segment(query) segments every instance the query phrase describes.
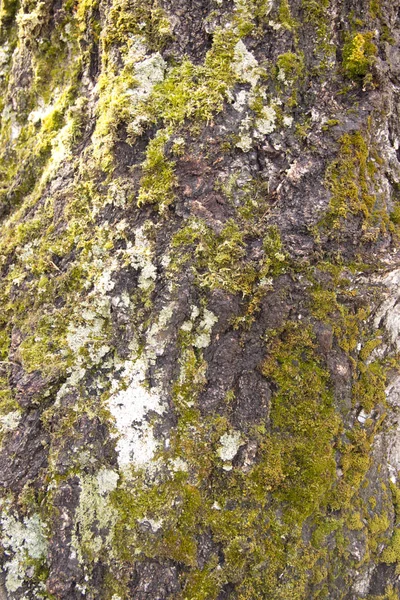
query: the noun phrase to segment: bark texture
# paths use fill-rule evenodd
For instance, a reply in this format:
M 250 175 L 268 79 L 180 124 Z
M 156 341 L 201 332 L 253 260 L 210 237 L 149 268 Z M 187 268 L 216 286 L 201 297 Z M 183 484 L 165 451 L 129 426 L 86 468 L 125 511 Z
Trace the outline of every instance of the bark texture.
M 0 533 L 0 600 L 52 599 L 57 600 L 395 600 L 400 598 L 400 374 L 398 364 L 400 336 L 400 3 L 392 0 L 0 0 Z

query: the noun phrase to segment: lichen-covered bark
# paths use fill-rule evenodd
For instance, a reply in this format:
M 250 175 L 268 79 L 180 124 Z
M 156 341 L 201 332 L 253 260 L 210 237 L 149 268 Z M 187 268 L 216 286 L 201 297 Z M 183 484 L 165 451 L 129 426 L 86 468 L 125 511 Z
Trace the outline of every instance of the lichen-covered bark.
M 393 600 L 400 598 L 400 437 L 398 426 L 400 403 L 400 309 L 400 108 L 400 3 L 380 0 L 1 0 L 0 9 L 0 564 L 0 599 L 109 600 L 340 600 Z

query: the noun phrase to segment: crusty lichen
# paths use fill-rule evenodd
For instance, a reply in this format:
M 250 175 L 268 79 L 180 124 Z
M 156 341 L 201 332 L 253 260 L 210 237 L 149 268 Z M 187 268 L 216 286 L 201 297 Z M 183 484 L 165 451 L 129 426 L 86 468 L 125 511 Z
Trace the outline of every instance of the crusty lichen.
M 16 592 L 23 584 L 27 576 L 26 570 L 31 565 L 31 561 L 37 561 L 38 564 L 45 559 L 47 551 L 47 542 L 44 525 L 41 520 L 39 514 L 34 514 L 28 517 L 21 519 L 14 515 L 10 507 L 3 500 L 2 505 L 2 516 L 0 521 L 1 529 L 1 541 L 4 549 L 9 557 L 4 566 L 6 574 L 6 588 L 9 593 Z

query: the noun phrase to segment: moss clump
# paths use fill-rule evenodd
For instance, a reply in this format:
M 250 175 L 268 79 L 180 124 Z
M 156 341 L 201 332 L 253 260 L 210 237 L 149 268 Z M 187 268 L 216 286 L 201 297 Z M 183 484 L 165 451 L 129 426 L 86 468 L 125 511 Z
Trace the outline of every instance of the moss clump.
M 366 364 L 362 361 L 358 361 L 359 376 L 353 387 L 353 403 L 362 407 L 368 413 L 374 408 L 379 405 L 384 406 L 386 402 L 385 387 L 386 389 L 386 375 L 384 367 L 380 361 L 376 361 Z
M 278 56 L 275 68 L 275 76 L 279 93 L 284 98 L 287 94 L 286 103 L 288 108 L 290 109 L 297 105 L 298 93 L 301 85 L 305 78 L 305 72 L 304 57 L 302 52 L 288 52 Z
M 370 453 L 372 438 L 367 432 L 357 425 L 351 432 L 347 432 L 346 438 L 337 444 L 337 448 L 340 453 L 340 458 L 339 465 L 343 473 L 342 477 L 337 483 L 330 496 L 329 501 L 329 505 L 332 510 L 344 510 L 349 511 L 352 507 L 352 500 L 358 492 L 362 483 L 365 479 L 367 473 L 371 463 L 371 457 Z
M 162 213 L 174 199 L 174 188 L 177 184 L 177 180 L 174 172 L 174 162 L 169 160 L 165 156 L 165 144 L 169 136 L 167 132 L 160 130 L 155 138 L 151 140 L 147 148 L 146 159 L 142 166 L 143 172 L 143 176 L 141 180 L 141 187 L 139 191 L 137 202 L 139 207 L 145 204 L 156 204 Z
M 363 324 L 368 316 L 368 308 L 362 307 L 354 312 L 343 302 L 339 302 L 337 292 L 332 286 L 339 285 L 337 281 L 324 289 L 317 285 L 311 290 L 310 297 L 310 307 L 313 315 L 327 324 L 331 325 L 339 345 L 347 354 L 352 354 L 355 350 L 362 334 Z
M 282 500 L 287 499 L 289 512 L 304 514 L 310 514 L 326 495 L 335 480 L 335 463 L 331 447 L 333 438 L 337 434 L 339 422 L 333 407 L 328 373 L 317 358 L 312 334 L 309 328 L 302 328 L 294 324 L 288 324 L 279 337 L 271 338 L 269 356 L 263 367 L 263 373 L 267 378 L 271 378 L 278 387 L 271 410 L 272 426 L 280 430 L 287 445 L 284 451 L 286 480 L 283 485 Z
M 239 41 L 238 34 L 231 30 L 217 30 L 214 35 L 213 45 L 207 54 L 203 65 L 195 65 L 188 60 L 183 61 L 181 65 L 173 68 L 163 82 L 156 86 L 148 104 L 145 108 L 154 120 L 161 120 L 170 125 L 178 125 L 189 119 L 196 121 L 209 121 L 215 113 L 221 110 L 228 90 L 235 82 L 236 76 L 232 68 L 235 44 Z
M 362 220 L 363 238 L 368 239 L 376 237 L 381 229 L 385 229 L 388 219 L 381 199 L 377 196 L 375 177 L 379 159 L 370 141 L 358 130 L 357 132 L 343 135 L 339 141 L 340 146 L 338 156 L 328 167 L 325 176 L 325 185 L 331 193 L 329 208 L 322 220 L 321 224 L 334 230 L 341 229 L 349 215 L 360 216 Z
M 167 41 L 171 36 L 171 29 L 169 21 L 165 13 L 157 0 L 117 0 L 112 6 L 109 15 L 109 21 L 106 29 L 104 33 L 103 42 L 106 49 L 113 45 L 122 46 L 126 44 L 127 39 L 135 35 L 144 37 L 150 49 L 157 51 L 161 50 Z
M 295 30 L 298 25 L 297 21 L 293 17 L 291 13 L 290 6 L 288 0 L 281 0 L 279 5 L 277 17 L 278 22 L 285 28 L 290 31 Z
M 166 64 L 158 53 L 148 57 L 142 41 L 135 44 L 130 37 L 121 48 L 124 65 L 122 70 L 117 68 L 112 58 L 112 51 L 115 41 L 112 34 L 105 36 L 105 47 L 110 49 L 105 54 L 103 61 L 103 73 L 100 79 L 99 119 L 96 126 L 94 152 L 104 170 L 110 170 L 114 167 L 112 150 L 118 138 L 120 124 L 125 123 L 129 142 L 134 143 L 136 138 L 151 124 L 162 123 L 166 128 L 170 137 L 179 125 L 190 119 L 194 129 L 202 122 L 211 120 L 214 114 L 221 110 L 228 91 L 236 81 L 237 77 L 232 67 L 235 45 L 239 39 L 239 34 L 233 30 L 218 29 L 214 34 L 213 45 L 206 55 L 204 64 L 194 65 L 188 58 L 166 71 Z M 153 199 L 148 196 L 149 190 L 143 190 L 141 202 L 160 203 L 164 204 L 164 199 Z M 148 162 L 153 162 L 155 142 L 148 150 L 153 157 L 148 157 Z M 156 196 L 163 195 L 162 183 L 160 179 Z M 151 165 L 144 164 L 144 168 L 152 169 Z M 169 195 L 169 189 L 165 189 L 165 195 Z M 168 139 L 164 135 L 164 143 Z
M 265 236 L 263 246 L 264 254 L 261 260 L 253 261 L 247 259 L 246 245 L 246 232 L 233 220 L 229 221 L 218 235 L 201 221 L 193 219 L 190 223 L 178 232 L 172 240 L 172 247 L 178 250 L 172 266 L 176 271 L 184 264 L 192 261 L 192 268 L 199 286 L 211 289 L 221 288 L 234 293 L 240 292 L 244 295 L 248 295 L 254 292 L 256 283 L 264 282 L 267 277 L 273 277 L 284 271 L 286 258 L 277 230 L 272 230 Z
M 398 226 L 400 223 L 400 204 L 396 204 L 393 209 L 393 210 L 390 214 L 390 219 L 392 223 L 396 226 Z
M 345 76 L 350 79 L 359 80 L 365 77 L 370 72 L 375 60 L 375 57 L 377 53 L 377 46 L 372 42 L 374 35 L 372 32 L 360 33 L 361 32 L 354 34 L 346 40 L 343 49 L 343 58 L 342 65 Z
M 400 489 L 394 483 L 390 484 L 395 512 L 395 528 L 389 542 L 380 556 L 380 561 L 388 564 L 397 563 L 396 571 L 400 573 L 400 531 L 399 527 L 400 523 Z
M 295 85 L 299 80 L 302 76 L 304 72 L 304 58 L 302 55 L 291 52 L 287 52 L 278 56 L 277 60 L 278 74 L 278 78 L 284 82 L 288 84 Z
M 13 21 L 17 12 L 19 5 L 19 0 L 4 0 L 1 5 L 0 14 L 0 38 L 1 40 L 4 32 L 4 29 L 8 27 Z

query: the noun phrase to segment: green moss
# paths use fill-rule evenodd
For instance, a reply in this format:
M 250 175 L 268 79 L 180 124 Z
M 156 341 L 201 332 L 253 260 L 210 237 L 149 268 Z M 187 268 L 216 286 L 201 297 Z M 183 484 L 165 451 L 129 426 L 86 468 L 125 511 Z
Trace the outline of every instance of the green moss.
M 143 171 L 143 175 L 137 201 L 139 207 L 145 204 L 156 204 L 162 213 L 174 199 L 174 188 L 178 184 L 174 172 L 174 163 L 166 159 L 165 154 L 165 144 L 169 137 L 166 131 L 160 130 L 155 137 L 148 145 L 146 155 L 146 159 L 142 166 Z
M 118 138 L 118 128 L 124 122 L 128 133 L 128 141 L 133 143 L 150 123 L 163 123 L 171 135 L 175 129 L 189 119 L 195 124 L 211 120 L 214 114 L 222 110 L 227 93 L 237 79 L 232 67 L 235 45 L 239 39 L 239 34 L 232 30 L 218 29 L 214 34 L 212 49 L 208 51 L 203 64 L 195 65 L 186 58 L 181 64 L 174 66 L 164 75 L 163 70 L 166 66 L 160 55 L 153 54 L 145 67 L 143 62 L 144 56 L 134 58 L 138 52 L 129 37 L 123 48 L 124 64 L 122 71 L 115 69 L 115 65 L 108 55 L 113 45 L 118 41 L 114 39 L 114 29 L 110 27 L 110 32 L 106 32 L 104 44 L 108 50 L 103 60 L 104 67 L 100 82 L 99 119 L 96 126 L 94 152 L 104 170 L 113 169 L 113 159 L 112 150 Z M 153 87 L 140 89 L 140 78 L 147 78 Z M 136 67 L 140 69 L 146 68 L 147 74 L 139 72 L 136 79 Z M 149 153 L 154 155 L 153 149 L 157 142 L 150 145 Z M 121 9 L 120 20 L 127 9 L 124 3 L 125 8 Z M 127 18 L 129 23 L 132 16 L 129 12 Z M 144 200 L 150 202 L 158 202 L 155 200 Z
M 293 85 L 297 83 L 302 76 L 304 71 L 304 59 L 302 55 L 291 52 L 287 52 L 287 53 L 279 55 L 277 59 L 277 66 L 279 70 L 280 75 L 278 74 L 283 82 Z
M 322 220 L 321 224 L 334 230 L 340 229 L 350 215 L 361 216 L 365 239 L 374 239 L 379 235 L 379 231 L 385 228 L 387 221 L 384 206 L 380 205 L 382 201 L 376 194 L 375 174 L 377 169 L 377 157 L 371 144 L 360 131 L 350 134 L 345 134 L 339 139 L 340 146 L 338 156 L 327 168 L 325 178 L 325 185 L 331 193 L 331 197 L 328 211 Z
M 278 11 L 278 21 L 282 26 L 291 31 L 296 29 L 298 25 L 296 21 L 292 16 L 288 0 L 280 0 Z
M 389 544 L 384 550 L 381 555 L 381 561 L 388 564 L 395 563 L 400 563 L 400 530 L 396 529 L 393 534 Z
M 378 405 L 384 406 L 386 402 L 385 387 L 386 389 L 386 376 L 385 369 L 380 361 L 376 361 L 366 364 L 362 361 L 358 362 L 359 376 L 353 387 L 353 400 L 354 404 L 359 405 L 368 413 Z
M 398 226 L 400 223 L 400 204 L 396 204 L 394 207 L 393 211 L 390 214 L 390 219 L 394 225 Z
M 271 227 L 263 241 L 263 247 L 264 255 L 262 260 L 252 261 L 247 259 L 246 246 L 246 230 L 242 228 L 233 220 L 229 220 L 218 235 L 212 229 L 207 227 L 203 221 L 193 219 L 174 236 L 172 242 L 172 248 L 176 249 L 172 265 L 173 270 L 180 270 L 183 264 L 190 263 L 198 285 L 210 289 L 220 288 L 235 293 L 241 292 L 244 296 L 251 294 L 257 295 L 256 286 L 260 284 L 263 288 L 266 278 L 276 276 L 281 273 L 287 268 L 286 258 L 278 232 Z M 256 303 L 256 296 L 252 298 Z
M 195 261 L 193 268 L 200 286 L 214 289 L 219 287 L 235 292 L 250 293 L 256 277 L 256 273 L 253 265 L 246 265 L 244 260 L 246 253 L 243 233 L 233 220 L 228 222 L 220 234 L 216 234 L 201 221 L 193 219 L 189 224 L 175 235 L 172 242 L 172 248 L 180 249 L 181 257 L 174 259 L 174 268 L 178 269 L 178 259 L 180 264 L 190 261 L 192 254 L 192 248 L 194 249 Z
M 350 514 L 347 520 L 346 524 L 349 529 L 355 531 L 359 531 L 363 529 L 364 528 L 364 524 L 361 518 L 361 516 L 360 512 L 355 512 Z
M 4 0 L 1 5 L 0 16 L 0 36 L 2 37 L 5 29 L 10 26 L 14 19 L 16 14 L 19 7 L 19 0 Z
M 70 1 L 66 11 L 74 15 L 67 32 L 56 24 L 50 41 L 33 48 L 34 85 L 27 93 L 27 111 L 54 107 L 35 123 L 23 123 L 20 138 L 9 143 L 10 123 L 6 125 L 2 139 L 3 197 L 15 213 L 2 229 L 0 263 L 5 275 L 0 297 L 3 321 L 23 334 L 18 358 L 27 373 L 39 369 L 43 377 L 74 379 L 80 400 L 62 413 L 58 403 L 42 417 L 51 439 L 48 480 L 54 494 L 60 482 L 72 475 L 81 477 L 82 498 L 74 522 L 74 544 L 89 579 L 94 562 L 101 561 L 111 570 L 104 584 L 105 600 L 126 596 L 128 574 L 145 557 L 178 562 L 182 590 L 176 600 L 216 600 L 227 583 L 234 583 L 236 596 L 242 600 L 268 597 L 280 600 L 328 597 L 327 587 L 338 575 L 346 553 L 347 527 L 370 536 L 374 543 L 386 534 L 385 518 L 371 518 L 368 532 L 358 497 L 368 471 L 371 439 L 361 431 L 352 437 L 343 432 L 334 405 L 333 383 L 309 323 L 288 323 L 267 335 L 263 371 L 273 390 L 269 415 L 241 433 L 241 454 L 229 465 L 218 455 L 222 437 L 235 429 L 231 420 L 236 401 L 233 389 L 223 390 L 221 414 L 202 414 L 198 401 L 207 383 L 207 364 L 203 350 L 212 330 L 202 325 L 206 312 L 205 296 L 217 290 L 239 295 L 241 312 L 233 327 L 251 327 L 264 296 L 274 287 L 274 279 L 285 273 L 297 276 L 276 228 L 269 225 L 270 198 L 267 184 L 254 180 L 244 189 L 231 182 L 222 191 L 235 217 L 214 230 L 198 218 L 187 219 L 173 237 L 169 249 L 172 288 L 187 267 L 201 299 L 199 313 L 176 335 L 179 354 L 172 398 L 176 419 L 167 448 L 158 450 L 162 469 L 154 480 L 141 470 L 127 472 L 111 495 L 102 495 L 92 471 L 83 473 L 78 459 L 71 459 L 71 471 L 62 477 L 56 470 L 62 455 L 60 441 L 75 437 L 81 417 L 110 420 L 98 403 L 109 394 L 110 375 L 118 364 L 109 322 L 108 293 L 97 284 L 105 273 L 132 263 L 132 225 L 118 221 L 121 209 L 134 199 L 136 181 L 100 173 L 118 167 L 112 154 L 120 137 L 132 144 L 152 125 L 158 132 L 146 148 L 137 202 L 165 212 L 173 200 L 177 181 L 175 167 L 190 136 L 195 135 L 221 111 L 238 78 L 233 67 L 236 44 L 244 34 L 264 35 L 272 7 L 269 1 L 236 3 L 235 15 L 218 15 L 231 26 L 215 30 L 212 45 L 203 64 L 194 64 L 186 58 L 167 65 L 158 53 L 172 35 L 168 21 L 158 2 L 115 1 L 103 31 L 99 31 L 98 0 L 81 0 L 76 7 Z M 374 155 L 356 134 L 341 139 L 341 156 L 329 172 L 331 185 L 343 195 L 350 178 L 366 188 L 352 198 L 348 215 L 374 214 L 364 195 L 373 195 Z M 362 322 L 369 316 L 366 309 L 351 310 L 354 298 L 345 307 L 335 290 L 312 289 L 313 316 L 332 325 L 336 344 L 356 361 L 357 341 L 365 337 Z M 286 108 L 276 109 L 278 127 L 308 75 L 296 36 L 297 26 L 285 0 L 275 7 L 286 37 L 293 38 L 293 50 L 279 55 L 270 83 Z M 102 76 L 99 82 L 99 108 L 95 136 L 81 157 L 75 145 L 89 135 L 89 100 L 79 96 L 82 71 L 87 69 L 97 43 L 102 44 Z M 377 342 L 368 339 L 360 354 L 360 366 L 354 361 L 355 403 L 366 409 L 372 405 L 374 388 L 382 392 L 385 365 L 367 361 Z M 141 287 L 130 296 L 129 328 L 148 325 L 154 281 L 144 291 Z M 325 44 L 329 25 L 317 22 L 326 5 L 303 0 L 305 15 Z M 99 394 L 87 393 L 87 380 L 76 383 L 78 376 L 91 378 L 99 344 L 110 347 L 95 376 Z M 151 90 L 141 95 L 139 65 L 148 60 L 157 71 Z M 0 384 L 0 417 L 18 409 L 3 375 Z M 71 165 L 71 179 L 62 190 L 49 184 L 63 162 Z M 266 72 L 259 68 L 260 87 L 249 106 L 261 118 Z M 198 557 L 201 536 L 211 536 L 215 545 L 206 558 Z M 0 341 L 1 359 L 7 361 L 10 327 Z M 95 318 L 102 322 L 94 333 L 85 329 Z M 49 491 L 42 510 L 51 511 L 52 497 Z M 47 571 L 36 569 L 33 579 L 46 579 Z M 83 340 L 66 339 L 78 327 Z M 352 161 L 349 177 L 343 180 L 346 161 Z M 221 151 L 233 150 L 226 140 L 221 143 Z M 156 219 L 151 230 L 155 240 L 159 225 Z M 306 138 L 306 125 L 299 124 L 298 131 Z M 343 470 L 343 479 L 337 475 L 336 465 Z M 144 250 L 153 253 L 152 240 Z
M 322 127 L 322 130 L 326 131 L 335 126 L 339 124 L 340 121 L 337 119 L 330 119 L 326 121 Z
M 335 480 L 335 462 L 331 449 L 332 439 L 337 433 L 339 422 L 332 405 L 332 398 L 329 386 L 329 375 L 320 363 L 315 353 L 312 335 L 309 329 L 292 324 L 288 324 L 279 338 L 271 341 L 272 355 L 263 366 L 263 372 L 266 377 L 271 378 L 278 387 L 271 410 L 272 426 L 286 433 L 285 440 L 287 445 L 284 452 L 286 477 L 283 487 L 282 500 L 286 499 L 289 505 L 288 511 L 304 515 L 311 514 L 327 493 Z M 325 472 L 325 478 L 320 476 Z
M 302 52 L 287 52 L 278 56 L 276 63 L 273 69 L 277 89 L 281 98 L 285 100 L 287 106 L 291 111 L 297 104 L 298 92 L 303 82 L 305 81 L 306 73 L 304 61 L 304 56 Z M 282 122 L 283 116 L 277 120 Z M 279 115 L 280 110 L 277 106 Z
M 18 423 L 20 412 L 20 407 L 14 397 L 13 392 L 10 386 L 9 377 L 9 369 L 13 366 L 5 361 L 0 364 L 0 446 L 5 434 L 14 428 L 14 422 L 16 426 Z
M 184 60 L 181 65 L 172 68 L 163 82 L 155 86 L 154 90 L 145 109 L 151 116 L 152 120 L 161 120 L 168 125 L 182 125 L 186 119 L 201 121 L 209 121 L 215 113 L 221 111 L 228 90 L 235 82 L 236 76 L 232 68 L 234 48 L 240 37 L 234 31 L 218 29 L 214 34 L 212 49 L 208 51 L 203 65 L 195 65 L 188 60 Z
M 368 308 L 361 308 L 354 313 L 343 303 L 338 302 L 338 293 L 332 289 L 326 289 L 316 286 L 311 292 L 311 309 L 315 317 L 331 325 L 336 336 L 340 347 L 348 353 L 353 352 L 356 348 L 360 338 L 363 325 L 368 315 Z
M 371 443 L 371 439 L 364 430 L 356 426 L 352 431 L 347 434 L 347 440 L 338 446 L 341 455 L 340 466 L 344 474 L 333 490 L 329 502 L 330 505 L 333 510 L 337 510 L 341 508 L 348 509 L 352 506 L 352 500 L 357 493 L 366 476 L 371 463 L 370 449 Z
M 369 528 L 371 532 L 374 536 L 384 533 L 388 530 L 390 526 L 390 522 L 388 516 L 385 514 L 379 515 L 375 514 L 369 522 Z
M 375 57 L 377 53 L 377 47 L 373 42 L 374 34 L 370 32 L 361 33 L 359 32 L 354 34 L 346 40 L 343 49 L 343 59 L 342 64 L 344 73 L 347 78 L 355 80 L 358 80 L 365 77 L 370 72 L 375 60 Z
M 168 19 L 159 2 L 152 0 L 118 0 L 112 4 L 109 16 L 109 22 L 103 37 L 103 42 L 106 50 L 113 44 L 121 46 L 125 44 L 127 39 L 133 35 L 144 36 L 149 48 L 157 51 L 162 49 L 166 42 L 171 36 L 171 28 Z
M 190 573 L 187 574 L 184 581 L 184 591 L 176 597 L 181 600 L 216 600 L 221 590 L 223 584 L 221 580 L 221 577 L 216 569 L 218 565 L 218 558 L 215 554 L 204 568 L 192 569 Z

